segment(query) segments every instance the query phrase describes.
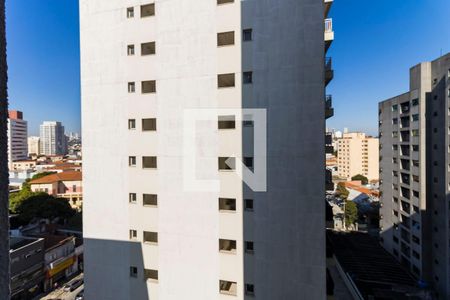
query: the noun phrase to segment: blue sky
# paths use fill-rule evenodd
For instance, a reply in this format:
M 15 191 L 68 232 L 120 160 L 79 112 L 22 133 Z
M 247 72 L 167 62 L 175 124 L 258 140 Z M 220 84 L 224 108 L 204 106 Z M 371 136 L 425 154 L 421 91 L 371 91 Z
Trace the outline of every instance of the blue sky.
M 435 59 L 442 53 L 450 52 L 450 27 L 448 21 L 450 10 L 450 0 L 335 0 L 331 13 L 335 34 L 335 40 L 328 54 L 333 57 L 335 78 L 330 84 L 326 92 L 333 95 L 335 111 L 335 116 L 327 121 L 330 128 L 366 131 L 372 134 L 377 133 L 377 102 L 407 91 L 409 82 L 409 68 L 419 62 Z M 38 134 L 38 126 L 44 120 L 53 120 L 62 121 L 68 131 L 80 131 L 79 45 L 78 20 L 78 0 L 7 0 L 7 29 L 8 47 L 10 108 L 22 110 L 29 123 L 29 134 Z

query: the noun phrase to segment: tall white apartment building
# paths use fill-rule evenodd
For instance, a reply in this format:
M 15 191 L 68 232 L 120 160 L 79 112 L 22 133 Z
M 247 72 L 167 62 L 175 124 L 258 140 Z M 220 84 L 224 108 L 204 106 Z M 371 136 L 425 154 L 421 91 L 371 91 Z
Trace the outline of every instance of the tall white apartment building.
M 8 138 L 8 165 L 11 166 L 12 162 L 26 159 L 28 156 L 27 149 L 28 151 L 27 140 L 27 136 L 28 132 L 27 127 L 27 121 L 23 120 L 23 113 L 19 111 L 9 111 L 8 114 L 7 126 Z
M 33 154 L 39 155 L 41 151 L 40 148 L 40 137 L 36 136 L 31 136 L 29 137 L 28 138 L 28 155 Z
M 80 0 L 82 116 L 83 142 L 85 295 L 87 299 L 178 299 L 190 300 L 233 299 L 325 299 L 325 231 L 324 184 L 325 78 L 332 79 L 331 61 L 327 60 L 327 75 L 324 66 L 324 18 L 331 2 L 303 0 L 290 1 L 184 0 L 128 0 L 124 1 Z M 256 133 L 255 122 L 242 120 L 244 114 L 241 109 L 263 109 L 267 118 L 266 155 L 258 156 L 253 150 L 253 137 Z M 242 160 L 250 169 L 262 158 L 267 164 L 266 191 L 253 191 L 243 181 Z M 215 112 L 214 119 L 200 119 L 194 125 L 185 121 L 189 115 Z M 189 174 L 210 182 L 197 187 L 187 184 Z M 195 134 L 187 137 L 186 130 L 194 130 Z M 186 149 L 193 149 L 192 156 L 186 156 Z M 328 40 L 332 32 L 328 23 Z
M 61 155 L 66 154 L 67 150 L 67 146 L 66 137 L 64 133 L 64 126 L 62 126 L 61 122 L 51 121 L 44 121 L 40 126 L 40 140 L 41 154 L 48 155 Z
M 352 133 L 344 133 L 342 137 L 337 140 L 338 164 L 338 176 L 349 180 L 354 176 L 359 174 L 364 176 L 371 180 L 379 180 L 379 139 L 360 132 L 354 132 Z
M 380 157 L 380 186 L 382 206 L 380 212 L 381 239 L 382 245 L 419 279 L 438 291 L 438 299 L 448 299 L 450 292 L 450 205 L 449 201 L 450 181 L 450 52 L 434 61 L 420 63 L 410 69 L 410 88 L 408 92 L 379 103 Z

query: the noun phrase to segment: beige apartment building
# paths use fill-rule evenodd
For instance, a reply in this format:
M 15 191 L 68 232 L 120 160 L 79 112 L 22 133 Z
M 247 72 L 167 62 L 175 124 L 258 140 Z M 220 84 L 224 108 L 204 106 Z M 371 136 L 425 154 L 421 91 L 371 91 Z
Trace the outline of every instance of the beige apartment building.
M 364 133 L 354 132 L 356 133 L 344 133 L 343 137 L 338 140 L 338 176 L 349 180 L 354 176 L 360 174 L 368 178 L 370 181 L 379 179 L 379 139 L 369 136 Z

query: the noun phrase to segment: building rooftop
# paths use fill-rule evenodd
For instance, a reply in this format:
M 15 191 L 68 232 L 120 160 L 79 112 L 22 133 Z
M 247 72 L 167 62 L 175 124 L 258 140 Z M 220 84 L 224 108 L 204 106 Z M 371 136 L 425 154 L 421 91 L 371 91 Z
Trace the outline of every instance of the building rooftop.
M 20 248 L 33 243 L 39 240 L 39 238 L 25 237 L 10 237 L 10 250 L 12 250 L 14 251 Z
M 49 175 L 48 175 L 38 179 L 30 181 L 30 184 L 49 184 L 61 181 L 81 181 L 82 179 L 82 172 L 78 171 L 68 171 L 66 172 L 57 173 Z

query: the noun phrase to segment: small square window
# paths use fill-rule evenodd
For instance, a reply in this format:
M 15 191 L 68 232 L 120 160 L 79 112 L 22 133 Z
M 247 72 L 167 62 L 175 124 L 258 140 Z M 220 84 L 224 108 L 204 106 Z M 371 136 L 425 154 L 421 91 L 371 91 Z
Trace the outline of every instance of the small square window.
M 254 203 L 253 199 L 245 199 L 244 202 L 244 206 L 246 211 L 253 211 L 254 207 Z
M 143 168 L 146 169 L 156 169 L 157 167 L 157 157 L 155 156 L 144 156 L 143 158 L 142 156 L 142 160 Z
M 157 244 L 158 242 L 158 234 L 159 233 L 155 232 L 144 231 L 143 234 L 143 241 L 146 243 L 150 243 Z
M 137 230 L 132 230 L 134 229 L 130 230 L 129 231 L 129 238 L 133 240 L 136 239 L 137 239 Z
M 245 244 L 245 252 L 248 253 L 254 253 L 254 243 L 251 241 L 246 241 Z
M 237 294 L 237 283 L 235 282 L 228 281 L 224 280 L 220 280 L 219 283 L 219 292 L 222 294 L 232 295 L 236 296 Z
M 158 270 L 150 269 L 144 269 L 144 279 L 147 280 L 158 281 Z
M 127 10 L 127 18 L 133 18 L 134 16 L 134 7 L 128 7 Z
M 253 169 L 254 164 L 254 160 L 253 157 L 244 157 L 244 164 L 247 168 L 252 169 Z
M 419 99 L 415 98 L 417 99 L 413 99 L 411 103 L 412 103 L 412 106 L 417 106 L 419 103 Z
M 219 74 L 218 77 L 218 88 L 224 88 L 231 87 L 235 87 L 235 74 L 233 73 L 229 73 L 231 74 Z
M 141 18 L 152 16 L 156 15 L 155 14 L 155 5 L 154 3 L 150 3 L 152 4 L 141 5 Z
M 232 212 L 236 211 L 236 199 L 230 198 L 219 198 L 219 211 L 227 211 Z
M 243 41 L 252 41 L 252 29 L 244 29 L 243 32 Z
M 129 193 L 129 202 L 132 203 L 136 203 L 137 199 L 137 197 L 136 193 Z
M 246 72 L 244 72 L 243 75 L 243 83 L 245 84 L 249 84 L 253 83 L 253 73 L 250 71 Z
M 225 46 L 234 45 L 235 43 L 235 35 L 234 31 L 229 31 L 231 32 L 227 32 L 217 33 L 217 45 L 218 47 Z
M 223 4 L 232 3 L 235 1 L 233 0 L 217 0 L 217 3 L 218 5 Z
M 134 156 L 129 156 L 129 166 L 134 166 L 132 167 L 136 166 L 136 157 Z
M 255 293 L 254 289 L 254 285 L 252 284 L 245 284 L 245 294 L 247 295 L 251 295 L 252 297 Z
M 136 127 L 136 123 L 135 119 L 129 119 L 128 122 L 128 129 L 135 129 Z
M 235 129 L 235 117 L 234 115 L 230 115 L 228 116 L 219 116 L 218 119 L 218 129 Z
M 138 272 L 137 267 L 133 266 L 131 266 L 130 269 L 130 277 L 137 278 Z
M 142 56 L 151 55 L 155 54 L 156 52 L 155 42 L 149 42 L 147 43 L 142 43 L 141 46 L 141 54 Z
M 235 170 L 235 158 L 233 157 L 220 157 L 219 156 L 218 161 L 219 170 Z
M 142 91 L 141 89 L 142 94 L 152 93 L 156 93 L 156 81 L 154 80 L 150 80 L 148 81 L 142 81 L 141 86 Z
M 219 239 L 219 251 L 222 252 L 232 253 L 236 253 L 236 244 L 237 244 L 235 240 L 221 239 Z
M 134 93 L 135 91 L 135 82 L 129 82 L 128 85 L 128 93 Z
M 128 45 L 127 48 L 127 55 L 129 56 L 133 56 L 135 53 L 135 46 L 133 45 Z
M 142 130 L 145 131 L 156 131 L 156 118 L 149 118 L 145 119 L 142 119 Z
M 155 194 L 143 194 L 143 205 L 146 206 L 157 206 L 157 195 Z

